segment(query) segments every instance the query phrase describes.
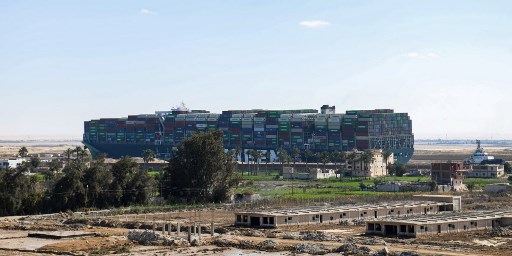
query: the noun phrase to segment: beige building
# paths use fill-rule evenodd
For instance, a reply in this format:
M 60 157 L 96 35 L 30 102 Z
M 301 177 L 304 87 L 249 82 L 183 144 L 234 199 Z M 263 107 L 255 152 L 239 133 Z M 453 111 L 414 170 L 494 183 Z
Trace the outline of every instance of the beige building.
M 429 235 L 445 233 L 453 233 L 469 231 L 490 229 L 496 226 L 507 226 L 512 224 L 512 212 L 508 211 L 487 211 L 483 212 L 446 213 L 432 216 L 418 216 L 394 218 L 379 220 L 371 220 L 366 222 L 366 234 L 371 235 L 379 235 L 401 237 L 416 237 L 424 235 Z
M 398 203 L 381 204 L 371 205 L 358 205 L 344 206 L 325 208 L 318 208 L 287 210 L 255 211 L 245 211 L 235 212 L 235 225 L 239 225 L 257 227 L 274 227 L 290 225 L 334 224 L 343 223 L 347 221 L 360 220 L 367 220 L 391 217 L 396 216 L 407 216 L 431 214 L 448 211 L 459 211 L 461 208 L 461 196 L 452 196 L 420 195 L 414 197 L 414 201 Z
M 472 178 L 496 178 L 505 175 L 504 169 L 504 165 L 494 164 L 487 164 L 483 165 L 472 165 L 472 168 L 468 170 L 467 175 L 467 177 Z
M 386 166 L 386 162 L 384 158 L 383 150 L 369 150 L 367 151 L 358 151 L 359 157 L 352 164 L 348 164 L 347 168 L 350 172 L 352 177 L 370 177 L 387 176 L 388 174 Z M 365 162 L 361 160 L 361 156 L 366 152 L 372 152 L 372 158 L 369 162 Z M 388 158 L 387 163 L 388 166 L 394 163 L 394 157 L 392 153 Z

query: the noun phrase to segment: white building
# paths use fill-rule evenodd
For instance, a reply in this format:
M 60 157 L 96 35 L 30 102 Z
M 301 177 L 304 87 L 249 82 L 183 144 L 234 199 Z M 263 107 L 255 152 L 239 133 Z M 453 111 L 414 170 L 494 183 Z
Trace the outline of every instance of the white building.
M 22 163 L 26 161 L 27 160 L 20 158 L 16 158 L 18 159 L 10 159 L 0 160 L 0 169 L 5 169 L 9 167 L 10 168 L 15 168 L 21 165 Z
M 283 168 L 283 178 L 286 179 L 310 180 L 312 180 L 325 179 L 333 177 L 337 177 L 335 170 L 329 169 L 324 170 L 317 168 L 313 168 L 308 171 L 310 172 L 295 172 L 295 169 L 292 167 L 285 167 L 287 168 Z
M 468 170 L 467 175 L 467 177 L 472 178 L 495 178 L 503 176 L 505 174 L 503 165 L 495 164 L 488 164 L 484 165 L 472 165 L 472 168 Z
M 366 177 L 371 178 L 369 177 L 387 176 L 388 174 L 386 166 L 386 162 L 384 158 L 384 154 L 382 150 L 371 150 L 369 151 L 364 151 L 356 152 L 359 153 L 359 160 L 356 159 L 351 165 L 347 166 L 350 171 L 352 177 Z M 372 152 L 372 159 L 367 163 L 361 160 L 362 155 L 366 152 Z M 394 157 L 392 153 L 388 158 L 387 162 L 387 166 L 388 166 L 394 163 Z

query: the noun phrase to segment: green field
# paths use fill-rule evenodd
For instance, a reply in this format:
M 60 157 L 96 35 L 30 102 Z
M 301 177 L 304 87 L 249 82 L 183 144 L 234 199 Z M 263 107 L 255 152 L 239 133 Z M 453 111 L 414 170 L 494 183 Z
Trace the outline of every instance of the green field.
M 283 180 L 275 170 L 268 174 L 261 170 L 257 176 L 249 175 L 246 173 L 241 178 L 245 181 L 235 189 L 235 193 L 258 194 L 272 198 L 320 199 L 332 199 L 340 196 L 355 195 L 376 195 L 399 194 L 411 194 L 411 192 L 382 192 L 361 190 L 361 182 L 366 186 L 374 186 L 376 181 L 396 181 L 419 182 L 429 182 L 431 177 L 413 177 L 409 176 L 399 177 L 392 176 L 366 179 L 364 178 L 333 178 L 318 180 Z M 487 184 L 508 182 L 506 178 L 496 179 L 469 178 L 464 181 L 465 184 L 474 183 L 474 189 L 481 189 Z

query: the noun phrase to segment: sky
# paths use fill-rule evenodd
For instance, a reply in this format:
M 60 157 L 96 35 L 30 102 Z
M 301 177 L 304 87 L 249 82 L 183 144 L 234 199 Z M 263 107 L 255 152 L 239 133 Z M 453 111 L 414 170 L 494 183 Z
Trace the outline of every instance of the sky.
M 411 114 L 415 138 L 512 139 L 509 100 L 512 90 L 512 1 L 476 1 L 320 0 L 235 0 L 129 1 L 123 0 L 53 1 L 1 0 L 0 5 L 0 139 L 55 138 L 81 139 L 84 121 L 104 117 L 120 117 L 169 109 L 183 102 L 191 109 L 205 109 L 214 112 L 231 109 L 319 109 L 323 104 L 335 105 L 338 112 L 353 109 L 390 108 Z

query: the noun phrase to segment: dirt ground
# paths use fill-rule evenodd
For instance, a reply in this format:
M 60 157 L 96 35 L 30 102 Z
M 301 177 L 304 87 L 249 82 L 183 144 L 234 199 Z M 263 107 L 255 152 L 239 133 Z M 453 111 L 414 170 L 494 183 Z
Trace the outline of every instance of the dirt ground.
M 364 236 L 364 226 L 345 226 L 337 224 L 290 226 L 274 229 L 254 229 L 232 226 L 234 214 L 229 210 L 218 208 L 201 211 L 185 211 L 107 216 L 105 212 L 93 214 L 59 214 L 39 216 L 27 216 L 0 218 L 0 255 L 135 255 L 298 255 L 310 255 L 306 253 L 300 253 L 292 250 L 301 245 L 323 246 L 332 250 L 346 243 L 353 243 L 359 246 L 366 246 L 374 250 L 383 250 L 385 243 L 390 252 L 413 251 L 422 255 L 512 255 L 512 236 L 494 237 L 489 230 L 453 234 L 442 234 L 433 236 L 405 239 Z M 194 222 L 201 223 L 203 230 L 201 243 L 194 246 L 142 245 L 128 239 L 128 233 L 132 230 L 147 230 L 152 233 L 153 224 L 157 227 L 155 234 L 161 234 L 162 223 L 172 223 L 174 228 L 178 221 L 183 227 Z M 464 202 L 463 207 L 468 210 L 483 209 L 503 209 L 512 207 L 512 198 L 508 195 L 492 196 L 481 193 L 463 193 Z M 57 239 L 37 238 L 27 237 L 28 232 L 50 230 L 82 231 L 95 234 L 95 236 Z M 325 238 L 317 241 L 307 240 L 300 234 L 307 232 L 320 232 Z M 278 244 L 273 250 L 259 248 L 258 244 L 270 240 Z M 213 244 L 218 238 L 238 244 L 233 246 Z M 212 216 L 217 230 L 213 238 L 209 232 Z M 173 228 L 169 237 L 176 237 L 176 232 Z M 181 231 L 181 238 L 186 239 L 186 231 Z M 272 236 L 277 233 L 286 235 Z M 333 252 L 325 255 L 335 255 Z

